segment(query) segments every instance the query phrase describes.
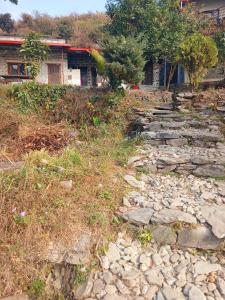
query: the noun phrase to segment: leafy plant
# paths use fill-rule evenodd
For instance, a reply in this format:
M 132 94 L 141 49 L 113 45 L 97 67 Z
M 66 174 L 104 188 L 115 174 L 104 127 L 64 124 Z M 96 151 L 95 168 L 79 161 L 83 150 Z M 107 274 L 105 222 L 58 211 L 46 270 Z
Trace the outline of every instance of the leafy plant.
M 33 80 L 36 78 L 40 71 L 40 66 L 43 61 L 47 58 L 48 52 L 48 46 L 45 44 L 41 42 L 40 37 L 37 33 L 31 32 L 28 36 L 25 41 L 25 43 L 21 46 L 20 53 L 23 57 L 26 63 L 26 67 L 31 76 Z
M 102 191 L 100 194 L 100 198 L 104 200 L 111 200 L 112 199 L 112 195 L 110 191 Z
M 144 68 L 145 62 L 143 54 L 143 42 L 139 39 L 140 40 L 130 37 L 118 36 L 120 37 L 109 37 L 103 41 L 102 46 L 105 59 L 106 59 L 105 70 L 106 75 L 109 79 L 110 86 L 115 90 L 121 87 L 122 83 L 133 85 L 137 84 L 144 78 L 144 74 L 143 70 Z
M 180 56 L 181 62 L 187 71 L 192 89 L 197 88 L 202 79 L 206 75 L 209 68 L 213 67 L 217 64 L 218 60 L 218 50 L 215 43 L 213 39 L 205 36 L 199 33 L 198 34 L 194 34 L 189 37 L 181 44 L 180 49 Z
M 95 60 L 97 67 L 97 68 L 99 75 L 103 75 L 105 70 L 105 60 L 103 56 L 99 53 L 100 52 L 96 50 L 92 50 L 90 53 L 94 60 Z
M 35 297 L 35 299 L 39 299 L 44 296 L 45 292 L 45 283 L 41 278 L 37 278 L 33 280 L 28 290 L 28 294 L 32 297 Z
M 16 212 L 13 216 L 13 221 L 18 225 L 27 225 L 30 221 L 30 216 L 26 215 L 21 214 L 23 213 L 18 214 Z
M 45 84 L 41 84 L 31 81 L 33 82 L 24 83 L 20 85 L 13 85 L 10 91 L 10 95 L 16 100 L 21 111 L 25 112 L 30 111 L 39 111 L 41 107 L 48 111 L 51 111 L 55 109 L 56 103 L 66 92 L 67 88 L 64 86 L 52 86 Z
M 95 127 L 100 127 L 101 123 L 101 121 L 98 117 L 94 116 L 92 120 L 93 120 L 93 123 Z
M 144 246 L 151 242 L 152 238 L 152 234 L 150 230 L 146 229 L 142 229 L 138 234 L 138 239 L 141 243 Z

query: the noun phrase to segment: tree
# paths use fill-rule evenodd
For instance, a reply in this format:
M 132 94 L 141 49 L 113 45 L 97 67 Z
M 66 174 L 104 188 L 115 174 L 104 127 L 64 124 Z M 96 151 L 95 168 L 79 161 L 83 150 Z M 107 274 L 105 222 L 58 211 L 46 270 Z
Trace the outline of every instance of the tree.
M 17 5 L 18 4 L 18 0 L 9 0 L 10 2 L 16 4 Z M 6 1 L 7 0 L 5 0 L 5 1 Z
M 225 32 L 217 32 L 214 36 L 214 40 L 217 46 L 218 50 L 218 55 L 219 61 L 222 65 L 223 64 L 222 74 L 225 75 Z
M 7 13 L 5 14 L 0 14 L 0 27 L 1 29 L 9 34 L 10 33 L 14 30 L 14 20 L 12 20 L 11 14 Z
M 167 58 L 169 60 L 173 60 L 176 51 L 177 53 L 178 47 L 188 34 L 194 33 L 200 25 L 197 19 L 195 18 L 190 9 L 186 10 L 181 13 L 179 9 L 179 0 L 108 0 L 106 7 L 106 11 L 111 20 L 111 22 L 104 28 L 108 33 L 114 36 L 120 35 L 137 37 L 141 35 L 145 38 L 146 42 L 145 53 L 146 58 L 155 60 Z
M 26 67 L 29 71 L 34 81 L 40 71 L 40 67 L 41 63 L 42 62 L 47 58 L 48 50 L 48 46 L 45 44 L 41 42 L 40 37 L 37 33 L 30 33 L 26 39 L 24 44 L 21 47 L 20 52 L 22 55 L 26 63 Z
M 143 71 L 145 63 L 143 52 L 144 45 L 141 41 L 131 37 L 117 36 L 119 37 L 108 37 L 102 44 L 103 53 L 106 61 L 105 66 L 105 73 L 109 80 L 110 86 L 114 89 L 118 89 L 121 85 L 123 83 L 134 85 L 138 84 L 144 77 L 144 73 Z
M 206 74 L 208 69 L 215 66 L 218 62 L 218 50 L 215 43 L 213 39 L 205 36 L 199 33 L 198 34 L 194 34 L 188 37 L 180 46 L 180 54 L 179 52 L 181 62 L 187 71 L 192 89 L 196 88 Z
M 71 22 L 72 21 L 67 20 L 63 20 L 59 22 L 58 27 L 58 35 L 61 39 L 62 38 L 66 40 L 69 40 L 73 35 L 73 26 Z

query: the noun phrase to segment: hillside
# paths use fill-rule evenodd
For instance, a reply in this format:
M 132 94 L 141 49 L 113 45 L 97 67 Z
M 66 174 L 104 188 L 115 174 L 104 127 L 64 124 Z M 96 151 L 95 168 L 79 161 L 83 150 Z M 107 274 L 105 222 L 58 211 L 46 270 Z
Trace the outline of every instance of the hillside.
M 0 14 L 0 34 L 21 35 L 26 35 L 32 31 L 40 33 L 43 36 L 49 36 L 57 38 L 64 38 L 75 46 L 81 46 L 85 47 L 96 46 L 97 41 L 99 40 L 102 35 L 102 28 L 108 21 L 107 16 L 103 13 L 90 13 L 78 15 L 79 14 L 72 14 L 68 16 L 58 17 L 52 17 L 46 14 L 41 14 L 37 12 L 33 15 L 23 13 L 18 21 L 14 20 L 10 14 Z

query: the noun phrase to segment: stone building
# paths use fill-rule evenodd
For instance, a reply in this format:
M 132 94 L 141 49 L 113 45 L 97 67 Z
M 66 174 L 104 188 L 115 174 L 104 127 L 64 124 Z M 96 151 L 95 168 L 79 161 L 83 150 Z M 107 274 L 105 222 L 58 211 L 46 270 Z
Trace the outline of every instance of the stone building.
M 49 46 L 49 51 L 47 60 L 42 63 L 40 73 L 37 78 L 37 81 L 41 83 L 58 84 L 69 84 L 89 87 L 97 85 L 97 77 L 96 64 L 90 54 L 91 48 L 76 48 L 67 43 L 62 39 L 43 39 L 42 41 Z M 19 52 L 20 47 L 24 42 L 24 38 L 8 36 L 0 36 L 0 76 L 4 78 L 8 82 L 21 82 L 31 79 L 25 67 L 25 63 Z

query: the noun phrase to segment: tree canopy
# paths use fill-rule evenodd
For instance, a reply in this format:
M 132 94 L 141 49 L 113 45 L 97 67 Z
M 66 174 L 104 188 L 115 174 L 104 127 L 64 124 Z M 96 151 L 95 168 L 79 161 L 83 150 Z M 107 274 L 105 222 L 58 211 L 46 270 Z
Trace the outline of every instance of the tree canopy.
M 18 0 L 9 0 L 11 3 L 18 4 Z M 5 0 L 5 1 L 6 1 L 7 0 Z

